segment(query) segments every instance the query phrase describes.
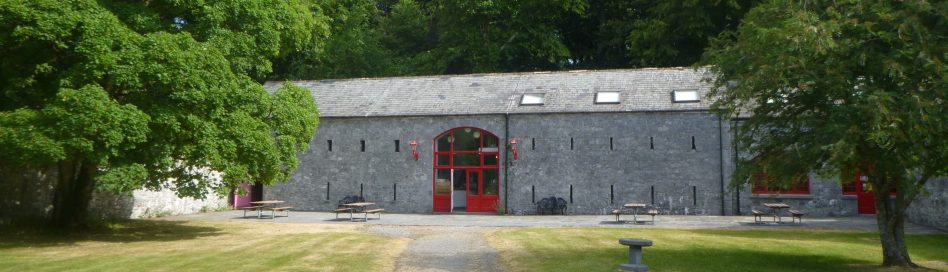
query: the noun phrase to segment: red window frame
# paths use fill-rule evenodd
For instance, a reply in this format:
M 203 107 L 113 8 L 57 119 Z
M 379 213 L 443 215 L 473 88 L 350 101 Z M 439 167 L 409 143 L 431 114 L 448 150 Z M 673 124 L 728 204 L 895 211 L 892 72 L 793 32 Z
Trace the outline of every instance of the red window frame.
M 434 154 L 433 159 L 433 166 L 435 172 L 439 169 L 468 169 L 475 170 L 496 169 L 499 171 L 500 158 L 499 158 L 501 142 L 499 137 L 485 130 L 474 127 L 458 127 L 447 131 L 434 138 L 433 145 Z M 473 151 L 467 150 L 454 150 L 454 144 L 452 140 L 448 151 L 444 151 L 438 150 L 438 139 L 445 136 L 454 137 L 454 131 L 461 129 L 468 129 L 466 128 L 479 131 L 481 135 L 479 139 L 480 143 L 478 149 Z M 475 154 L 479 155 L 480 165 L 476 166 L 454 166 L 454 156 L 459 154 Z M 484 139 L 487 137 L 492 137 L 497 140 L 497 151 L 482 151 L 484 147 Z M 487 156 L 496 156 L 497 159 L 493 165 L 484 164 Z M 442 155 L 448 156 L 448 164 L 439 164 L 438 159 Z M 478 190 L 477 195 L 484 195 L 484 190 L 483 186 L 478 186 Z M 492 196 L 500 195 L 499 181 L 494 189 L 497 194 Z M 483 179 L 482 173 L 480 178 Z
M 805 180 L 796 184 L 793 188 L 786 189 L 768 186 L 769 176 L 765 173 L 753 174 L 752 181 L 752 193 L 757 194 L 778 194 L 801 195 L 810 195 L 810 179 L 808 175 L 804 175 Z

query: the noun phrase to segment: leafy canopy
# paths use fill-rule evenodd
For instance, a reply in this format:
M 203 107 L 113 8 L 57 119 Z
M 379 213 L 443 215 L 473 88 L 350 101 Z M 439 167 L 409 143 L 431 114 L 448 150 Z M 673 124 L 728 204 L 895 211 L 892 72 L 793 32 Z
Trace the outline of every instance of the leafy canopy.
M 267 93 L 257 81 L 272 72 L 270 60 L 311 43 L 312 29 L 326 25 L 307 4 L 294 0 L 150 1 L 34 0 L 30 1 L 2 0 L 0 6 L 0 79 L 0 164 L 38 166 L 80 162 L 97 165 L 97 179 L 99 188 L 121 191 L 142 188 L 171 188 L 183 196 L 203 197 L 212 188 L 227 189 L 240 182 L 272 183 L 283 180 L 297 166 L 296 154 L 305 150 L 316 129 L 318 114 L 313 100 L 307 91 L 288 84 L 274 93 Z
M 714 95 L 720 98 L 713 106 L 727 116 L 748 117 L 736 127 L 738 146 L 749 155 L 739 165 L 736 183 L 747 182 L 746 177 L 757 172 L 766 172 L 779 183 L 791 184 L 798 175 L 816 170 L 826 175 L 841 175 L 841 180 L 851 180 L 856 169 L 873 176 L 880 186 L 898 189 L 900 208 L 908 204 L 928 178 L 948 174 L 948 104 L 948 83 L 945 78 L 948 71 L 945 61 L 948 55 L 948 1 L 805 1 L 773 1 L 751 10 L 737 32 L 724 35 L 714 43 L 703 61 L 716 75 Z

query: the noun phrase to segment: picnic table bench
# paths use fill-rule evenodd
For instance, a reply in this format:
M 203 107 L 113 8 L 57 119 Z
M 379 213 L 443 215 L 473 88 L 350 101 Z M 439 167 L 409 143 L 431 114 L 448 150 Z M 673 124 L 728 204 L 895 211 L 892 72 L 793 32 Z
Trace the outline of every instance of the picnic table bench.
M 338 208 L 333 211 L 336 215 L 336 219 L 338 219 L 338 215 L 341 213 L 349 213 L 350 215 L 350 220 L 351 218 L 353 208 Z
M 633 219 L 634 222 L 638 222 L 636 217 L 639 209 L 649 207 L 645 204 L 630 203 L 623 205 L 623 208 L 628 208 L 632 211 Z M 660 214 L 659 210 L 655 208 L 650 208 L 646 211 L 645 215 L 651 215 L 651 221 L 654 225 L 655 216 Z M 620 222 L 620 216 L 625 213 L 624 209 L 620 208 L 621 209 L 613 209 L 612 214 L 616 216 L 616 222 Z
M 799 220 L 799 223 L 803 224 L 802 223 L 802 217 L 806 214 L 796 209 L 792 209 L 788 211 L 791 213 L 792 217 L 792 222 L 796 222 L 796 220 Z
M 751 211 L 754 217 L 755 223 L 761 223 L 763 222 L 762 217 L 763 216 L 767 214 L 757 209 L 752 209 Z
M 289 216 L 289 211 L 294 207 L 290 206 L 284 206 L 282 207 L 278 207 L 270 208 L 270 209 L 272 212 L 272 217 L 276 215 L 274 214 L 277 212 L 285 212 L 284 218 Z
M 782 218 L 780 215 L 780 209 L 788 209 L 791 207 L 790 206 L 784 203 L 764 203 L 763 205 L 771 209 L 773 213 L 774 221 L 775 222 L 782 222 Z
M 292 208 L 288 206 L 282 207 L 271 207 L 271 205 L 276 205 L 280 204 L 285 203 L 285 201 L 279 200 L 267 200 L 263 201 L 256 201 L 250 202 L 255 208 L 258 212 L 258 218 L 262 218 L 262 210 L 271 210 L 271 219 L 275 218 L 276 211 L 286 211 L 286 216 L 288 216 L 288 210 Z M 246 214 L 246 209 L 245 212 Z
M 344 204 L 342 205 L 350 209 L 350 221 L 354 221 L 353 213 L 364 213 L 366 217 L 362 218 L 367 221 L 368 212 L 367 207 L 376 204 L 371 202 L 357 202 Z M 378 213 L 380 209 L 375 209 L 372 213 Z
M 239 207 L 235 208 L 238 210 L 242 210 L 243 212 L 243 217 L 247 217 L 246 216 L 247 211 L 257 211 L 258 213 L 258 217 L 260 216 L 259 213 L 263 206 L 259 205 L 255 205 L 251 206 L 247 206 Z
M 378 209 L 373 209 L 364 211 L 366 217 L 367 219 L 368 214 L 377 214 L 379 220 L 380 220 L 381 214 L 385 209 L 377 208 Z

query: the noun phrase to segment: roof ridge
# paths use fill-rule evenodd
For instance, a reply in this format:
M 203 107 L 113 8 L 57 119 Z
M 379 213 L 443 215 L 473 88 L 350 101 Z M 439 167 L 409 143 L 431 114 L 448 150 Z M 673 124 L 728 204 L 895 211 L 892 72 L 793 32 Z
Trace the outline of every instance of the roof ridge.
M 319 79 L 317 80 L 289 80 L 290 81 L 296 83 L 325 82 L 350 81 L 377 80 L 405 79 L 420 78 L 467 77 L 500 76 L 504 76 L 546 74 L 566 74 L 589 73 L 627 72 L 646 71 L 680 70 L 691 69 L 702 69 L 706 67 L 694 67 L 679 66 L 675 67 L 652 67 L 634 68 L 612 69 L 585 69 L 569 70 L 547 71 L 504 72 L 477 73 L 467 74 L 452 74 L 430 75 L 402 76 L 374 77 L 350 78 Z M 281 83 L 288 80 L 269 80 L 263 84 Z

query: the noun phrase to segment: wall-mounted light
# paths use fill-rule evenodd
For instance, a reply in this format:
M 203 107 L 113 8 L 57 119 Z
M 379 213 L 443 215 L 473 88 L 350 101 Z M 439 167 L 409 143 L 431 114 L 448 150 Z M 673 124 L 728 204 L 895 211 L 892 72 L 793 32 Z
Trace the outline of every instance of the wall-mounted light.
M 412 140 L 410 143 L 412 154 L 412 155 L 416 161 L 419 160 L 419 154 L 417 149 L 417 145 L 418 145 L 416 140 Z
M 516 138 L 515 138 L 510 141 L 510 145 L 514 160 L 517 160 L 518 158 L 518 150 L 517 145 L 518 143 Z

